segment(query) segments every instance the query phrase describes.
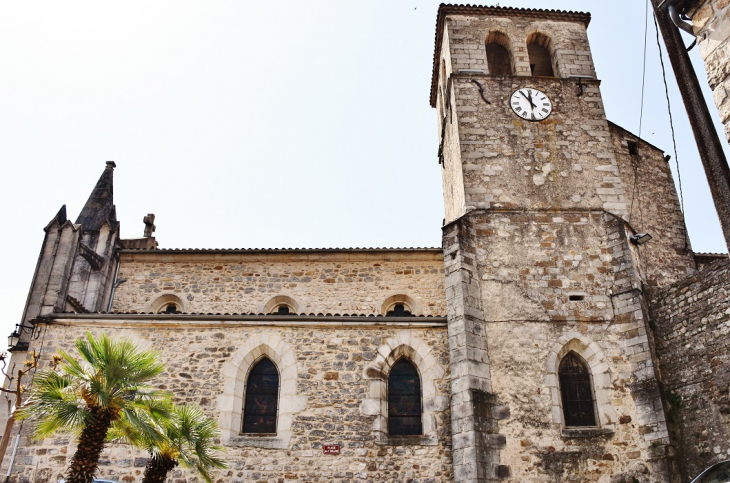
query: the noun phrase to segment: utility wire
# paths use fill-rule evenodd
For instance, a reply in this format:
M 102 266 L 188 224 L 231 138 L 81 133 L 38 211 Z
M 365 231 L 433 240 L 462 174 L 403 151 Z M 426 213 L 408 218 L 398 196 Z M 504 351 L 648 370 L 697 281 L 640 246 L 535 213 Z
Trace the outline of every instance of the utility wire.
M 647 55 L 648 21 L 648 12 L 649 0 L 647 0 L 645 7 L 645 22 L 644 40 L 643 57 L 642 80 L 641 93 L 640 114 L 638 134 L 638 137 L 641 138 L 642 130 L 643 112 L 644 102 L 645 84 L 646 62 Z
M 659 36 L 659 32 L 656 17 L 656 15 L 653 15 L 654 27 L 655 25 L 657 43 L 659 50 L 659 57 L 662 69 L 663 79 L 668 110 L 675 160 L 679 188 L 680 200 L 680 207 L 683 214 L 684 214 L 684 206 L 682 186 L 680 170 L 679 166 L 677 148 L 674 128 L 667 82 L 665 66 L 663 60 L 663 53 Z M 685 250 L 688 245 L 686 229 L 685 232 Z
M 644 96 L 645 90 L 645 81 L 646 67 L 647 49 L 648 27 L 648 8 L 650 0 L 646 0 L 645 9 L 645 19 L 644 24 L 645 28 L 644 35 L 643 61 L 642 74 L 640 113 L 637 146 L 641 139 L 643 119 Z M 638 169 L 634 159 L 632 158 L 632 164 L 634 177 L 629 214 L 629 220 L 633 223 L 632 215 L 637 188 L 638 180 Z

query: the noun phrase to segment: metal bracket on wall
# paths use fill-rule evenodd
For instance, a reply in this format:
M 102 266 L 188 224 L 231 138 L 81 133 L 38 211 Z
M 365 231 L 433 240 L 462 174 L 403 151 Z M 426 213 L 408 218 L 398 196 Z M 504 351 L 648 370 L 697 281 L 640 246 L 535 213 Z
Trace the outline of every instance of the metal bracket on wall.
M 484 92 L 483 87 L 479 82 L 474 79 L 471 79 L 471 82 L 477 85 L 480 95 L 483 100 L 486 104 L 491 105 L 490 101 L 486 99 Z

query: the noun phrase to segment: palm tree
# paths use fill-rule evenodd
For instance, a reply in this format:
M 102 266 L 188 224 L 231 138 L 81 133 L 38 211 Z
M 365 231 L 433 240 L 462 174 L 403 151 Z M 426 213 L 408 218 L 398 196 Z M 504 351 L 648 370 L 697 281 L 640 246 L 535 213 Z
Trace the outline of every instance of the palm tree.
M 85 338 L 78 338 L 75 344 L 82 358 L 82 362 L 62 351 L 58 351 L 63 359 L 56 369 L 39 372 L 34 379 L 30 397 L 18 414 L 19 419 L 33 419 L 33 435 L 40 439 L 59 431 L 71 433 L 78 437 L 78 446 L 66 474 L 66 483 L 91 483 L 97 470 L 99 458 L 107 440 L 109 429 L 114 425 L 122 424 L 127 427 L 132 427 L 151 441 L 161 442 L 164 438 L 150 421 L 163 419 L 167 416 L 165 400 L 170 398 L 167 393 L 152 390 L 147 383 L 164 370 L 163 364 L 158 361 L 158 352 L 139 349 L 132 341 L 124 339 L 111 340 L 104 333 L 97 340 L 88 331 Z
M 146 466 L 142 483 L 164 483 L 169 472 L 180 463 L 183 467 L 196 469 L 206 482 L 212 482 L 209 470 L 215 468 L 225 468 L 226 464 L 218 454 L 223 448 L 213 443 L 219 435 L 216 421 L 206 418 L 201 408 L 193 405 L 173 406 L 170 419 L 162 421 L 162 431 L 166 437 L 164 441 L 160 442 L 151 441 L 144 435 L 132 432 L 128 432 L 123 438 L 138 446 L 143 447 L 149 451 L 151 456 Z

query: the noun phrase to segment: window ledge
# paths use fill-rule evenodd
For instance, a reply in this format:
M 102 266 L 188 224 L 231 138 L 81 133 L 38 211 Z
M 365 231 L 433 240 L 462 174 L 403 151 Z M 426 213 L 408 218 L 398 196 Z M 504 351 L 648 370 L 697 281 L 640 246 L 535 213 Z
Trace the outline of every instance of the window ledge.
M 260 434 L 240 434 L 231 438 L 225 442 L 226 445 L 236 447 L 253 447 L 279 449 L 286 449 L 288 446 L 288 440 L 280 435 L 273 433 L 262 433 Z
M 570 439 L 575 438 L 590 438 L 613 435 L 614 431 L 609 428 L 587 427 L 572 427 L 570 428 L 564 428 L 561 433 L 561 437 Z
M 424 435 L 414 435 L 412 436 L 389 436 L 380 441 L 376 441 L 377 444 L 395 446 L 431 446 L 439 444 L 435 438 Z

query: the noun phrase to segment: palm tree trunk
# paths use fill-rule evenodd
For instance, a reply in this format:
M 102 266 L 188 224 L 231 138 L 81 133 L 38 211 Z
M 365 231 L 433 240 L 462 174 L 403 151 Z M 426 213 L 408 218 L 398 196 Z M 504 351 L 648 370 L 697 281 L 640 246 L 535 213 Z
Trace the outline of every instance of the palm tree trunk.
M 104 448 L 107 434 L 113 420 L 112 413 L 94 408 L 89 408 L 91 416 L 84 426 L 80 435 L 77 449 L 73 457 L 66 476 L 66 483 L 92 483 L 97 469 L 100 456 Z
M 145 468 L 145 471 L 142 483 L 165 483 L 168 473 L 178 464 L 178 460 L 163 456 L 155 458 L 150 458 Z

